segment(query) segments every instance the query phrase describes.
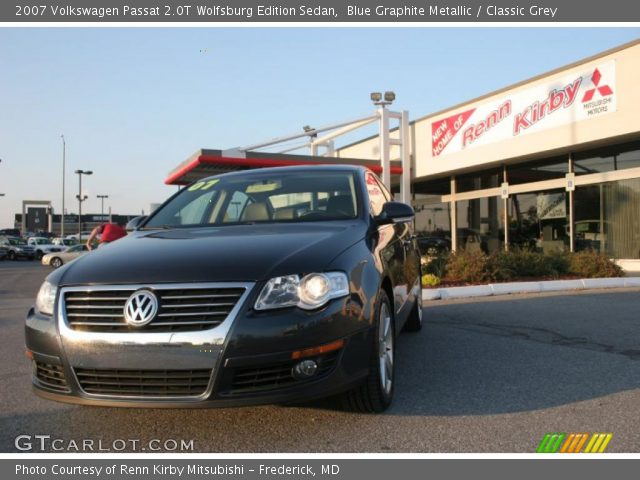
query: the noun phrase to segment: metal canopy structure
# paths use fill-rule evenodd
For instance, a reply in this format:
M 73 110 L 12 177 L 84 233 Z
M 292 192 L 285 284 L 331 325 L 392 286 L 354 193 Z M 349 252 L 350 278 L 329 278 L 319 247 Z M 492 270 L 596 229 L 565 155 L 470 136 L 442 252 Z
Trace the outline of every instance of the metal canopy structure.
M 172 171 L 166 179 L 164 184 L 173 185 L 185 185 L 205 177 L 235 171 L 259 168 L 304 165 L 332 165 L 348 164 L 365 166 L 378 174 L 382 174 L 382 168 L 378 161 L 346 158 L 324 157 L 261 152 L 247 152 L 240 156 L 237 151 L 231 151 L 203 149 L 198 151 Z M 398 164 L 390 167 L 391 175 L 398 176 L 402 174 L 402 166 Z
M 200 150 L 176 167 L 165 180 L 166 185 L 185 185 L 208 176 L 234 171 L 259 168 L 300 165 L 341 164 L 362 165 L 381 176 L 383 183 L 391 190 L 393 184 L 400 185 L 401 201 L 410 204 L 410 138 L 408 112 L 392 112 L 386 108 L 395 98 L 394 92 L 385 92 L 385 101 L 381 101 L 379 92 L 376 99 L 372 93 L 372 99 L 379 108 L 371 115 L 318 128 L 303 127 L 303 132 L 294 133 L 262 142 L 226 150 L 204 149 Z M 380 159 L 376 160 L 337 157 L 334 142 L 336 138 L 375 122 L 379 123 Z M 391 138 L 390 120 L 398 120 L 398 138 Z M 391 161 L 391 146 L 398 146 L 400 150 L 400 161 Z M 308 147 L 310 155 L 296 155 L 289 153 Z M 304 139 L 303 143 L 291 146 L 290 142 L 297 139 Z M 268 147 L 278 151 L 274 152 L 255 151 Z M 319 156 L 320 147 L 326 150 Z

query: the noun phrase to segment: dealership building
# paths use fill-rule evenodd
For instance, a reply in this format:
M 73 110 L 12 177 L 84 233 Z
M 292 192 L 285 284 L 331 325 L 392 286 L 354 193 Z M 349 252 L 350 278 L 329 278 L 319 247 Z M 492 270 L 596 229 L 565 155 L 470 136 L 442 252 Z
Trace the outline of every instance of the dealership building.
M 640 41 L 636 41 L 415 120 L 409 123 L 411 197 L 416 213 L 416 227 L 420 235 L 436 237 L 448 243 L 451 249 L 471 249 L 487 252 L 517 247 L 536 248 L 545 252 L 595 249 L 617 259 L 624 268 L 640 271 Z M 201 151 L 170 174 L 167 183 L 179 184 L 216 171 L 225 162 L 224 169 L 232 169 L 236 161 L 239 168 L 254 168 L 280 164 L 353 162 L 380 167 L 380 138 L 374 136 L 331 151 L 329 157 L 279 156 L 247 152 L 245 158 L 217 160 L 222 154 L 218 151 L 208 151 L 214 160 L 204 161 L 207 151 Z M 393 140 L 390 148 L 392 183 L 398 191 L 401 149 Z M 397 130 L 391 132 L 391 138 L 400 136 Z

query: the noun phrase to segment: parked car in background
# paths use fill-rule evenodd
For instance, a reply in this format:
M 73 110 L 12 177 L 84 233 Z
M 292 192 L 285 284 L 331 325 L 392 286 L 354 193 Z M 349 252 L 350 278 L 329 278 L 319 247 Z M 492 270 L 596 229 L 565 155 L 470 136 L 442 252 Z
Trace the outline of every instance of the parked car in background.
M 50 265 L 53 268 L 58 268 L 67 263 L 89 252 L 88 248 L 83 243 L 66 248 L 64 251 L 55 253 L 50 253 L 43 256 L 41 261 L 44 266 Z
M 53 245 L 61 246 L 66 247 L 70 247 L 78 244 L 79 243 L 76 239 L 68 238 L 63 238 L 57 237 L 52 240 Z
M 0 236 L 6 236 L 19 237 L 21 236 L 20 229 L 10 228 L 8 229 L 0 229 Z
M 91 231 L 83 231 L 79 234 L 74 234 L 68 235 L 64 238 L 67 239 L 74 240 L 78 243 L 82 242 L 87 240 L 91 234 Z
M 54 245 L 51 239 L 44 237 L 32 237 L 27 239 L 27 244 L 34 247 L 35 251 L 35 255 L 37 259 L 42 259 L 43 256 L 50 253 L 61 252 L 64 250 L 64 246 Z
M 8 248 L 6 246 L 2 245 L 0 245 L 0 260 L 4 260 L 6 257 L 8 252 Z
M 32 260 L 36 257 L 35 248 L 27 244 L 27 241 L 19 237 L 5 236 L 0 237 L 0 245 L 6 247 L 7 251 L 7 258 L 10 260 L 15 260 L 21 258 Z
M 421 255 L 432 257 L 448 252 L 450 248 L 450 239 L 425 232 L 418 232 L 416 239 Z

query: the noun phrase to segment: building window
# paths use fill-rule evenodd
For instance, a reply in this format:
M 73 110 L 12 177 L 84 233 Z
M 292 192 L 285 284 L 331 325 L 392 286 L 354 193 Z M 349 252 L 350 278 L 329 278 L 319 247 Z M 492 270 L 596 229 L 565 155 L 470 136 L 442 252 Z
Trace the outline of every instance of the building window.
M 461 250 L 483 252 L 489 254 L 504 248 L 504 203 L 501 198 L 496 196 L 477 199 L 461 201 L 456 202 L 457 212 L 457 249 Z
M 562 190 L 552 190 L 542 192 L 518 194 L 510 196 L 507 205 L 509 224 L 509 243 L 512 247 L 538 250 L 546 253 L 568 251 L 570 246 L 569 237 L 568 195 Z
M 432 256 L 449 251 L 451 248 L 451 202 L 440 202 L 438 196 L 423 195 L 417 194 L 414 202 L 415 218 L 415 229 L 418 246 L 422 255 L 427 255 Z
M 640 142 L 636 142 L 628 144 L 620 145 L 591 151 L 580 153 L 574 155 L 574 171 L 576 175 L 582 175 L 640 167 Z
M 531 162 L 507 166 L 507 177 L 509 185 L 514 185 L 564 178 L 569 171 L 569 165 L 568 156 L 564 156 L 542 161 Z
M 449 176 L 445 178 L 437 179 L 424 182 L 417 182 L 412 185 L 412 189 L 414 193 L 418 194 L 439 195 L 449 195 L 451 192 L 451 180 Z
M 574 195 L 575 209 L 574 208 L 575 220 L 574 228 L 575 234 L 575 251 L 588 250 L 593 250 L 604 253 L 613 258 L 622 259 L 640 259 L 640 178 L 577 187 Z
M 501 166 L 500 168 L 488 170 L 487 171 L 471 174 L 463 175 L 456 177 L 456 193 L 480 190 L 499 187 L 503 181 L 503 170 Z

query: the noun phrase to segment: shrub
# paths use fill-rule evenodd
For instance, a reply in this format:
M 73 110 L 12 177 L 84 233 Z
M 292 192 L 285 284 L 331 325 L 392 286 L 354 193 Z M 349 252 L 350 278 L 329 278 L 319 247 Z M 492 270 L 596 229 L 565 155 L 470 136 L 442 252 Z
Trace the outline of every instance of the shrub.
M 448 254 L 443 254 L 433 257 L 422 257 L 424 261 L 422 271 L 431 274 L 440 278 L 442 278 L 446 275 L 446 271 L 448 260 Z
M 493 276 L 489 269 L 489 265 L 488 256 L 482 252 L 464 250 L 460 250 L 449 255 L 446 267 L 446 278 L 453 281 L 458 281 L 476 283 L 481 283 L 491 281 Z
M 502 251 L 496 252 L 490 256 L 490 263 L 494 278 L 499 281 L 505 281 L 517 278 L 535 277 L 539 278 L 550 277 L 556 278 L 568 272 L 568 266 L 569 262 L 566 254 L 562 253 L 544 254 L 528 250 L 521 250 L 517 249 L 506 252 Z
M 624 276 L 623 269 L 616 264 L 605 254 L 590 250 L 571 254 L 569 261 L 569 273 L 576 275 L 580 277 L 589 278 L 619 277 Z
M 558 276 L 565 275 L 569 273 L 569 265 L 570 263 L 569 254 L 562 252 L 556 252 L 545 254 L 546 260 L 548 264 L 553 276 Z
M 441 281 L 439 277 L 435 275 L 427 273 L 427 274 L 422 275 L 421 281 L 423 287 L 435 287 L 439 285 L 440 285 Z

